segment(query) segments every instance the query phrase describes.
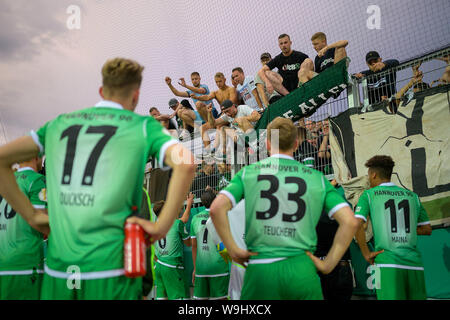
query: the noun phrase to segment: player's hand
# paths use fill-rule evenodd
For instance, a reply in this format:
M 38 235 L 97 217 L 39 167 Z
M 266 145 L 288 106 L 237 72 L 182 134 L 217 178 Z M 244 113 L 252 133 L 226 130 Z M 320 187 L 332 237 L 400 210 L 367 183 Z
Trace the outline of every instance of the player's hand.
M 206 105 L 206 108 L 209 113 L 213 112 L 212 111 L 212 109 L 213 107 L 211 102 L 210 104 Z
M 242 266 L 246 267 L 247 266 L 243 263 L 247 263 L 250 257 L 253 256 L 257 255 L 259 253 L 254 252 L 250 252 L 250 251 L 239 248 L 238 248 L 232 251 L 228 251 L 229 256 L 230 254 L 231 259 L 237 263 L 242 265 Z
M 373 252 L 369 252 L 368 254 L 363 255 L 365 260 L 372 265 L 374 264 L 374 260 L 376 256 L 384 252 L 384 250 L 380 250 L 380 251 Z
M 197 99 L 198 98 L 195 93 L 191 93 L 190 95 L 190 99 L 191 98 Z
M 318 51 L 318 56 L 320 57 L 324 56 L 327 51 L 328 51 L 328 47 L 326 45 L 325 47 Z
M 194 198 L 194 195 L 191 191 L 187 197 L 187 201 L 189 202 L 193 202 Z
M 161 233 L 159 229 L 157 224 L 141 218 L 135 217 L 131 217 L 126 220 L 127 223 L 131 223 L 140 225 L 149 236 L 146 242 L 148 242 L 151 244 L 163 238 L 164 238 L 165 234 Z
M 325 260 L 322 260 L 312 254 L 311 252 L 307 251 L 306 252 L 307 256 L 312 260 L 317 270 L 323 274 L 329 274 L 334 268 L 328 264 L 327 264 Z
M 361 73 L 357 73 L 355 74 L 354 75 L 354 76 L 360 79 L 364 77 L 365 76 Z
M 180 78 L 178 84 L 183 87 L 186 87 L 186 83 L 184 78 Z
M 165 80 L 165 81 L 167 85 L 171 85 L 171 78 L 170 77 L 166 77 Z

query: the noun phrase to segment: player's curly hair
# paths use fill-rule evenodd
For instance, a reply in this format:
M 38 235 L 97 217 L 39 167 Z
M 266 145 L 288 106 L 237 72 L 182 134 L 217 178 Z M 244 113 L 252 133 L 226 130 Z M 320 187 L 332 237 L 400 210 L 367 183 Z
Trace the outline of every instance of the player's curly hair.
M 132 90 L 140 87 L 142 80 L 142 73 L 145 68 L 135 61 L 123 58 L 114 58 L 106 61 L 102 68 L 103 88 L 104 94 L 108 96 L 119 95 L 117 96 L 125 97 L 129 95 Z
M 377 172 L 380 176 L 381 178 L 390 179 L 393 171 L 393 167 L 395 166 L 395 163 L 391 157 L 386 155 L 378 155 L 369 159 L 365 164 L 366 167 Z

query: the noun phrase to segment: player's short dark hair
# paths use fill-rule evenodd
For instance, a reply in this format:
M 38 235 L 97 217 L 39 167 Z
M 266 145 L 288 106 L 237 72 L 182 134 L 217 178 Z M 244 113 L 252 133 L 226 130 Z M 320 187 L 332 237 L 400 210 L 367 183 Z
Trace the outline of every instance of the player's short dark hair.
M 366 167 L 377 172 L 380 176 L 382 178 L 386 179 L 390 179 L 393 171 L 393 167 L 395 166 L 395 162 L 393 160 L 390 156 L 382 155 L 378 155 L 369 159 L 365 164 Z
M 201 75 L 197 72 L 192 72 L 191 75 L 192 76 L 196 75 L 199 76 Z
M 241 73 L 244 73 L 243 69 L 241 67 L 237 67 L 233 69 L 232 72 L 237 71 Z
M 164 200 L 162 200 L 155 202 L 153 205 L 153 211 L 157 217 L 158 217 L 161 211 L 163 206 L 164 206 L 165 202 Z
M 149 110 L 149 114 L 150 113 L 154 110 L 159 110 L 155 107 L 151 107 Z
M 202 193 L 201 197 L 201 201 L 202 205 L 209 209 L 216 196 L 216 195 L 213 190 L 209 189 Z
M 279 35 L 278 39 L 283 39 L 281 38 L 288 37 L 290 40 L 290 36 L 288 34 L 282 33 L 284 34 Z

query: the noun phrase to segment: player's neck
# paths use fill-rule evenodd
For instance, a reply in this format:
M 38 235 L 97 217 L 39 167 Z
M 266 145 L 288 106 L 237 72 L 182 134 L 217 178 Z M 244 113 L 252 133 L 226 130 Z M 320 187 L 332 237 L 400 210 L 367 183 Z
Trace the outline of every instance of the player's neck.
M 287 57 L 291 55 L 293 52 L 292 48 L 288 53 L 286 53 L 282 52 L 283 55 Z

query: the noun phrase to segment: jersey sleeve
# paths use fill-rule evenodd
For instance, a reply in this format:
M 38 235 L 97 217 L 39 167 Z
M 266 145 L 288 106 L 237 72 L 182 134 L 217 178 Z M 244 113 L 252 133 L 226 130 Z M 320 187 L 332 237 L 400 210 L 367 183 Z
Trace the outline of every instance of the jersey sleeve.
M 362 219 L 366 222 L 370 212 L 370 202 L 369 198 L 368 193 L 369 192 L 365 191 L 364 192 L 360 197 L 356 206 L 355 213 L 355 217 L 358 218 Z
M 242 179 L 246 168 L 243 168 L 237 173 L 226 187 L 220 191 L 220 194 L 222 194 L 226 196 L 231 201 L 233 209 L 239 201 L 243 198 L 244 194 L 244 187 Z
M 345 200 L 339 193 L 323 175 L 322 177 L 323 181 L 325 185 L 325 191 L 326 195 L 325 196 L 324 209 L 327 213 L 330 219 L 332 219 L 332 216 L 340 209 L 344 207 L 349 206 L 347 202 Z
M 182 240 L 186 240 L 190 238 L 190 236 L 186 228 L 186 225 L 180 220 L 178 220 L 178 230 L 180 235 L 182 239 Z
M 194 238 L 195 240 L 196 236 L 196 232 L 195 234 L 196 228 L 196 221 L 197 221 L 196 217 L 194 217 L 191 222 L 190 227 L 190 234 L 189 232 L 190 238 Z
M 47 193 L 46 188 L 45 177 L 44 176 L 40 176 L 33 180 L 30 186 L 29 195 L 30 202 L 32 203 L 33 207 L 39 209 L 43 209 L 47 208 Z
M 46 124 L 45 124 L 35 132 L 35 131 L 32 130 L 30 133 L 30 137 L 31 136 L 33 140 L 39 148 L 40 152 L 40 156 L 43 156 L 45 153 L 45 139 L 46 133 L 49 123 L 48 121 Z
M 164 162 L 165 154 L 168 148 L 173 145 L 178 143 L 168 132 L 161 124 L 152 117 L 148 117 L 146 121 L 147 121 L 146 130 L 146 136 L 150 143 L 149 156 L 156 156 L 160 168 L 164 168 Z
M 420 226 L 430 224 L 430 221 L 427 213 L 420 200 L 418 196 L 416 196 L 416 199 L 419 210 L 418 213 L 418 221 L 417 225 Z

